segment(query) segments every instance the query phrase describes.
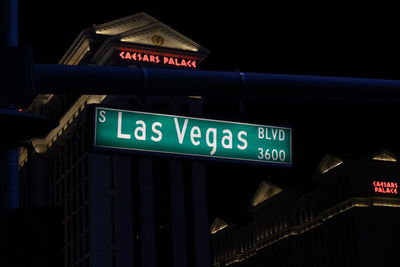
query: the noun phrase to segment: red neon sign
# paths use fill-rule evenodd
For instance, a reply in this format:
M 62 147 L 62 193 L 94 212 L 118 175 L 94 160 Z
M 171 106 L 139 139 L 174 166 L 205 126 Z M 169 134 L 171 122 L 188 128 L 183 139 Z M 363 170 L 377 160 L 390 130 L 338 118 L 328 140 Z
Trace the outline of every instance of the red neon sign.
M 372 182 L 372 183 L 374 187 L 374 192 L 378 193 L 391 194 L 397 194 L 397 190 L 398 186 L 397 182 L 376 181 L 375 181 Z
M 117 51 L 119 57 L 124 60 L 139 62 L 144 62 L 156 64 L 172 66 L 190 68 L 197 68 L 197 59 L 193 57 L 181 55 L 172 54 L 168 53 L 162 53 L 154 51 L 149 51 L 133 49 L 126 49 Z

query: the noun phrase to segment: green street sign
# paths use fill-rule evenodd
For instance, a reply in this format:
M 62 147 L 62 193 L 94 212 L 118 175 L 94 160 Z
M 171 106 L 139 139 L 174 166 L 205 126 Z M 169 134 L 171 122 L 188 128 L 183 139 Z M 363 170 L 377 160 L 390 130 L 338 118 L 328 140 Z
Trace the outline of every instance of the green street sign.
M 206 119 L 189 117 L 132 111 L 100 107 L 95 107 L 95 127 L 94 144 L 95 148 L 117 149 L 191 156 L 257 162 L 282 165 L 292 165 L 292 132 L 290 128 Z

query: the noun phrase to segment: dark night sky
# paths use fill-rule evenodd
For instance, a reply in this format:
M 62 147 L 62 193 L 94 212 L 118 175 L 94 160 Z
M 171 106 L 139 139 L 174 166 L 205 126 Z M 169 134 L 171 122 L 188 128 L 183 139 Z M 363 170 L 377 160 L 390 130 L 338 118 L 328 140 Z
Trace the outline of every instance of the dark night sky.
M 22 3 L 21 44 L 33 47 L 36 63 L 56 63 L 64 53 L 82 29 L 143 11 L 210 50 L 210 55 L 202 64 L 202 69 L 232 71 L 319 75 L 399 79 L 400 39 L 397 35 L 400 22 L 400 16 L 394 12 L 394 7 L 373 6 L 368 12 L 359 8 L 350 10 L 348 6 L 338 7 L 314 7 L 306 11 L 283 4 L 279 6 L 265 2 L 264 6 L 215 8 L 210 6 L 183 7 L 179 8 L 140 4 L 136 1 L 131 2 L 115 0 L 107 4 L 97 1 L 54 1 L 50 4 L 42 1 L 27 1 Z M 400 152 L 396 139 L 399 133 L 395 126 L 398 110 L 395 104 L 383 103 L 340 103 L 336 102 L 272 103 L 267 101 L 251 103 L 265 111 L 258 120 L 263 119 L 265 123 L 289 123 L 295 127 L 295 167 L 289 170 L 275 167 L 217 164 L 215 168 L 225 175 L 208 180 L 209 184 L 218 185 L 210 189 L 210 195 L 217 196 L 220 191 L 224 196 L 210 198 L 210 204 L 218 211 L 230 205 L 244 207 L 248 204 L 260 181 L 268 176 L 277 177 L 274 181 L 285 185 L 302 184 L 308 179 L 325 153 L 364 156 L 384 148 L 396 154 Z M 241 189 L 249 189 L 244 194 Z
M 57 62 L 82 29 L 143 11 L 156 18 L 188 37 L 209 49 L 211 53 L 203 65 L 203 69 L 238 70 L 249 72 L 289 73 L 368 77 L 396 78 L 398 72 L 392 67 L 398 65 L 400 54 L 398 48 L 400 43 L 397 33 L 400 18 L 388 7 L 382 11 L 378 10 L 378 5 L 374 11 L 350 10 L 346 6 L 340 11 L 333 11 L 331 7 L 304 11 L 294 8 L 289 8 L 283 4 L 279 6 L 267 4 L 263 7 L 230 7 L 225 9 L 206 6 L 193 8 L 153 7 L 157 5 L 141 5 L 134 1 L 112 1 L 111 5 L 101 4 L 97 1 L 65 1 L 49 3 L 22 1 L 21 44 L 34 47 L 37 62 L 48 63 Z

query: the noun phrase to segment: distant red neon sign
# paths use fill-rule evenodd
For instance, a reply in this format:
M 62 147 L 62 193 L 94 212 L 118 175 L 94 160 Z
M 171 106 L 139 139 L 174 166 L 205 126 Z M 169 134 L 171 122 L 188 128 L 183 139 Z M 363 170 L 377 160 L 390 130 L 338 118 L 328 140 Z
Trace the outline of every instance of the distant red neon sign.
M 372 182 L 372 183 L 374 187 L 374 192 L 378 193 L 391 194 L 398 194 L 397 191 L 398 186 L 397 182 L 376 181 L 375 181 Z
M 155 51 L 149 51 L 134 49 L 125 49 L 117 51 L 119 57 L 124 60 L 130 61 L 150 63 L 164 65 L 179 67 L 192 68 L 197 68 L 197 62 L 196 58 L 188 56 L 157 52 Z

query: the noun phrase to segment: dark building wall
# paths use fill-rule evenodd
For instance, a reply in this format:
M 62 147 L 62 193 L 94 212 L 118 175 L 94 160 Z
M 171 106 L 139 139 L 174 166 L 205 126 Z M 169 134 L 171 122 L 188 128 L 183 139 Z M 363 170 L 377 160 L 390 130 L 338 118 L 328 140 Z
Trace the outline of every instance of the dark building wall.
M 397 209 L 394 212 L 393 208 L 387 207 L 375 207 L 367 209 L 357 209 L 354 213 L 356 224 L 355 234 L 357 239 L 357 253 L 359 257 L 360 266 L 369 266 L 373 267 L 384 266 L 399 266 L 398 243 L 400 236 L 400 220 Z
M 400 218 L 397 210 L 400 206 L 400 201 L 396 191 L 389 193 L 377 192 L 373 185 L 374 181 L 389 181 L 390 185 L 397 187 L 398 183 L 399 166 L 397 162 L 376 161 L 371 159 L 364 159 L 354 160 L 350 159 L 339 166 L 324 174 L 316 174 L 315 178 L 319 186 L 313 190 L 298 197 L 296 192 L 290 194 L 284 191 L 253 208 L 254 222 L 244 227 L 228 227 L 215 234 L 211 235 L 214 261 L 214 266 L 224 266 L 228 265 L 237 266 L 397 266 L 397 258 L 386 255 L 395 255 L 397 240 L 400 236 L 397 225 Z

